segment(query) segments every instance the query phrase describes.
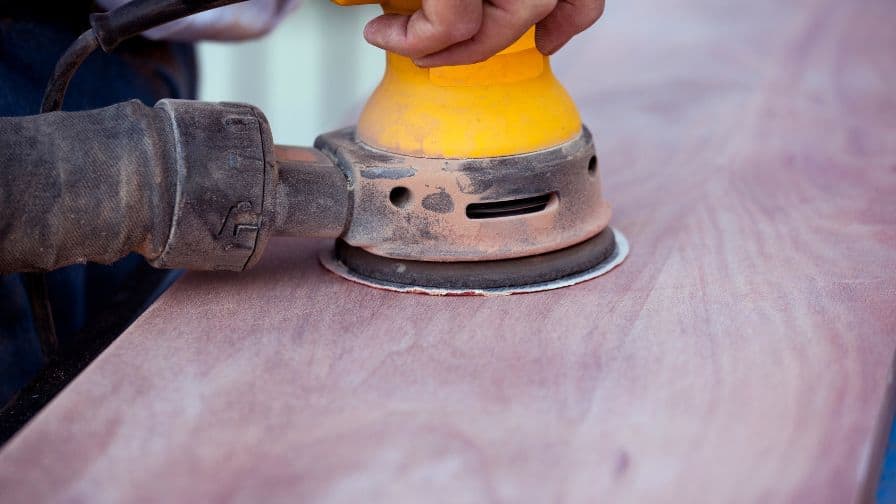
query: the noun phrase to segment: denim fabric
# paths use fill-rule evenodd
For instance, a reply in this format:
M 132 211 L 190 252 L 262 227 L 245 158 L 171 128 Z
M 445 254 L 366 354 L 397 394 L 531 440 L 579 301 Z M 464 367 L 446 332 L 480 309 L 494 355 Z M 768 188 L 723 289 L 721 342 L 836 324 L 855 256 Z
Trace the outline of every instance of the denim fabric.
M 896 418 L 891 426 L 888 444 L 884 457 L 881 478 L 878 486 L 876 498 L 879 504 L 896 504 Z

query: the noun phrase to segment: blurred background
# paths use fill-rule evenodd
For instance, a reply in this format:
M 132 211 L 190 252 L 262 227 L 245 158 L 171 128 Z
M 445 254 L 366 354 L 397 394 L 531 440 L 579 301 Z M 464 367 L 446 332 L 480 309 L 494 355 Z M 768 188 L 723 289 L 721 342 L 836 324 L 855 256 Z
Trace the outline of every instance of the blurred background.
M 265 112 L 272 126 L 275 143 L 310 146 L 317 134 L 352 124 L 366 99 L 382 77 L 384 62 L 383 52 L 365 43 L 362 33 L 366 22 L 381 13 L 380 6 L 337 7 L 330 2 L 308 0 L 269 35 L 255 41 L 232 43 L 203 43 L 199 45 L 200 79 L 199 99 L 210 101 L 241 101 L 258 106 Z

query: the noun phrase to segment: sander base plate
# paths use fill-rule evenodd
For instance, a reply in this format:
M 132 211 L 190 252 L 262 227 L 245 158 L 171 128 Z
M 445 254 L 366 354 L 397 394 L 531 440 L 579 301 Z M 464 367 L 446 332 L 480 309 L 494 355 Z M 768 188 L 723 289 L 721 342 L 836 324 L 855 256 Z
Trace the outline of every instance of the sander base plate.
M 370 287 L 397 292 L 445 296 L 450 295 L 495 296 L 546 291 L 575 285 L 605 274 L 623 262 L 630 250 L 626 237 L 614 228 L 610 227 L 593 238 L 562 250 L 536 256 L 494 261 L 483 261 L 475 263 L 446 263 L 406 261 L 378 256 L 341 242 L 335 248 L 322 251 L 320 261 L 326 269 L 344 278 Z M 546 263 L 550 266 L 543 271 L 556 271 L 555 278 L 545 278 L 545 274 L 538 274 L 527 282 L 526 276 Z M 480 275 L 466 272 L 475 268 L 487 269 L 491 279 L 480 280 Z M 497 285 L 494 279 L 503 275 L 509 285 Z M 423 268 L 416 275 L 415 268 Z

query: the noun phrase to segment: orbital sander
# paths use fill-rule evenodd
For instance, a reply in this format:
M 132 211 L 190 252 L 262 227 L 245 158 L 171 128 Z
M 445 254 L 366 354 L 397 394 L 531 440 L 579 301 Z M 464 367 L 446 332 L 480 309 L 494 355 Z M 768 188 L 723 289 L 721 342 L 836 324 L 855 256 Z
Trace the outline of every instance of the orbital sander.
M 133 101 L 84 112 L 60 112 L 67 86 L 80 64 L 98 48 L 110 53 L 123 41 L 163 23 L 241 0 L 134 0 L 112 11 L 90 15 L 90 26 L 60 58 L 48 84 L 39 116 L 0 119 L 0 155 L 11 194 L 21 194 L 31 204 L 0 216 L 6 238 L 0 245 L 0 272 L 45 271 L 85 261 L 108 263 L 136 251 L 156 267 L 242 271 L 257 263 L 272 235 L 333 238 L 336 244 L 320 255 L 324 267 L 350 280 L 389 290 L 435 294 L 503 294 L 554 289 L 594 278 L 622 262 L 629 250 L 624 236 L 609 226 L 611 210 L 602 196 L 598 161 L 591 133 L 582 124 L 574 103 L 551 71 L 549 59 L 536 49 L 534 28 L 489 60 L 469 65 L 422 69 L 402 55 L 387 53 L 384 78 L 364 108 L 357 126 L 320 135 L 312 148 L 274 145 L 271 129 L 261 110 L 248 104 L 163 100 L 152 107 Z M 387 13 L 411 14 L 421 7 L 421 0 L 333 0 L 342 6 L 379 2 Z M 32 306 L 48 306 L 39 281 L 34 281 Z
M 353 206 L 350 224 L 331 250 L 320 257 L 329 270 L 353 281 L 390 290 L 436 294 L 475 294 L 533 292 L 575 284 L 607 272 L 624 259 L 629 248 L 623 234 L 608 226 L 612 210 L 602 196 L 598 161 L 591 132 L 583 126 L 574 102 L 552 72 L 549 58 L 536 50 L 534 26 L 516 42 L 488 60 L 476 64 L 421 69 L 409 58 L 387 51 L 385 75 L 361 113 L 357 127 L 321 135 L 314 145 L 336 159 L 351 181 Z M 385 13 L 410 15 L 421 8 L 421 0 L 332 0 L 338 5 L 381 4 Z

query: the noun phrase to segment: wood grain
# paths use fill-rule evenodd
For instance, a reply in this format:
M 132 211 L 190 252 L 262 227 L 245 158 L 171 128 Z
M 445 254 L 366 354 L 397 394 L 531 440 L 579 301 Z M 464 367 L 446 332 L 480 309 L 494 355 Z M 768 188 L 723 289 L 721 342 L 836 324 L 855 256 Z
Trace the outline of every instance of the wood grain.
M 557 71 L 581 106 L 584 118 L 596 133 L 606 194 L 615 206 L 614 225 L 626 233 L 634 248 L 624 266 L 595 281 L 560 291 L 505 298 L 435 298 L 387 293 L 347 283 L 323 271 L 315 261 L 319 242 L 277 241 L 258 269 L 245 275 L 188 274 L 0 453 L 0 498 L 5 502 L 210 502 L 851 502 L 869 495 L 889 417 L 896 333 L 896 38 L 896 4 L 889 0 L 752 2 L 675 1 L 611 2 L 599 27 L 575 41 L 556 61 Z

